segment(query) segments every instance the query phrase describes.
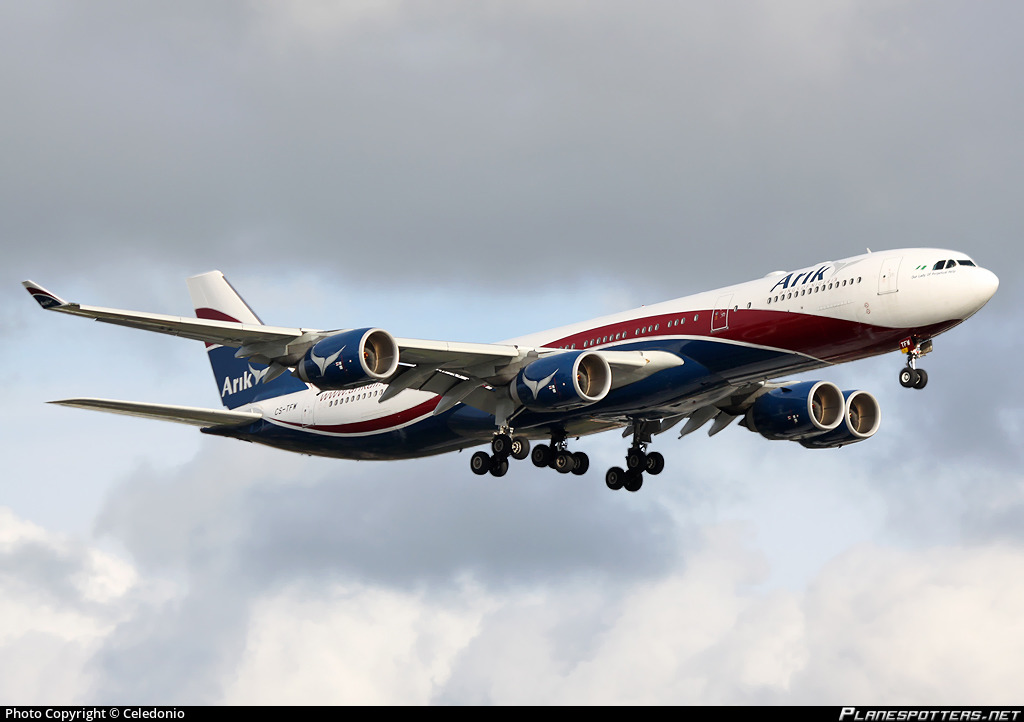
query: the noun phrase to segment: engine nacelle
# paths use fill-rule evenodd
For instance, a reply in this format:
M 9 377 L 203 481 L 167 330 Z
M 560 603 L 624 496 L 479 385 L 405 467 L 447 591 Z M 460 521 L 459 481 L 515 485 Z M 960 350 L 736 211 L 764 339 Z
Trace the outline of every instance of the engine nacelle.
M 598 354 L 586 351 L 560 353 L 534 361 L 520 371 L 511 387 L 513 396 L 523 405 L 534 411 L 558 411 L 582 407 L 601 401 L 611 389 L 612 373 L 608 362 Z
M 746 414 L 745 421 L 748 428 L 771 440 L 800 440 L 819 435 L 837 428 L 843 421 L 845 406 L 843 394 L 836 385 L 823 381 L 810 381 L 773 389 L 758 398 Z
M 843 391 L 846 401 L 844 418 L 840 425 L 833 430 L 812 438 L 804 439 L 799 443 L 808 448 L 836 448 L 868 439 L 876 433 L 880 425 L 881 416 L 879 403 L 873 395 L 866 391 Z
M 336 390 L 358 386 L 385 379 L 393 375 L 398 366 L 399 352 L 397 342 L 388 332 L 374 327 L 341 332 L 320 341 L 307 352 L 297 366 L 295 375 L 302 380 L 324 390 Z

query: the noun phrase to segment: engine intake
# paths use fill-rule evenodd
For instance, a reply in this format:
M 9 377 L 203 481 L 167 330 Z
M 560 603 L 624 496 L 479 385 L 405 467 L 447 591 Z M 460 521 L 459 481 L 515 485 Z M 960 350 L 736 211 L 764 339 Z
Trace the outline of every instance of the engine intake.
M 582 407 L 601 401 L 611 389 L 612 373 L 608 362 L 598 354 L 586 351 L 560 353 L 533 361 L 520 371 L 511 387 L 513 395 L 519 403 L 534 411 L 558 411 Z
M 844 419 L 845 402 L 843 394 L 835 384 L 823 381 L 810 381 L 773 389 L 759 397 L 748 411 L 745 418 L 746 425 L 752 430 L 771 440 L 800 440 L 812 437 L 831 431 L 840 425 Z
M 340 332 L 320 341 L 307 352 L 297 366 L 295 375 L 302 380 L 324 390 L 335 390 L 354 387 L 385 379 L 393 375 L 398 366 L 399 352 L 397 343 L 392 335 L 379 328 L 366 328 Z
M 800 443 L 807 448 L 836 448 L 865 440 L 873 436 L 880 426 L 881 415 L 879 403 L 873 395 L 865 391 L 843 391 L 846 401 L 843 421 L 836 429 L 814 437 L 802 440 Z

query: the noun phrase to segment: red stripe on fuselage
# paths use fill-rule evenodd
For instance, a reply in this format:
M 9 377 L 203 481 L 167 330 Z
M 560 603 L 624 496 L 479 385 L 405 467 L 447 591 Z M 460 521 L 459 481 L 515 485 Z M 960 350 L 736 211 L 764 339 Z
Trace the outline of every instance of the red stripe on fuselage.
M 833 363 L 863 358 L 898 349 L 900 341 L 910 335 L 926 338 L 939 334 L 961 323 L 962 319 L 954 319 L 918 328 L 892 328 L 797 312 L 756 309 L 728 309 L 728 328 L 711 331 L 713 312 L 707 309 L 656 315 L 606 325 L 558 339 L 545 345 L 553 347 L 568 347 L 574 344 L 577 350 L 595 348 L 612 343 L 684 336 L 751 344 L 805 355 Z
M 439 395 L 415 406 L 389 415 L 354 423 L 330 425 L 322 425 L 316 424 L 304 427 L 301 423 L 271 419 L 267 420 L 291 426 L 332 433 L 345 434 L 355 434 L 381 431 L 406 424 L 433 411 L 442 399 Z

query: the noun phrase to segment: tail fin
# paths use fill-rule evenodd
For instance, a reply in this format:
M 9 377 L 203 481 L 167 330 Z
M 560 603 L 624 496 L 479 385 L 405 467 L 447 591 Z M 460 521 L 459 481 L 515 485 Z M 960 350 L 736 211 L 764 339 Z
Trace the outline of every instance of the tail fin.
M 223 405 L 231 409 L 256 401 L 304 390 L 308 387 L 297 378 L 284 374 L 268 382 L 264 381 L 268 371 L 267 366 L 235 357 L 236 348 L 207 344 L 207 351 Z M 197 318 L 237 322 L 255 325 L 263 325 L 261 320 L 230 284 L 220 271 L 212 271 L 186 279 Z

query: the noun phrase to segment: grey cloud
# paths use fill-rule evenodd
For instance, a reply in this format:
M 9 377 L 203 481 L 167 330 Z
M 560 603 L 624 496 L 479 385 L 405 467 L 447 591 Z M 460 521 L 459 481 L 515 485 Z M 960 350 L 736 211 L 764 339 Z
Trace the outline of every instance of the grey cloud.
M 201 455 L 170 477 L 143 472 L 124 482 L 111 497 L 97 521 L 97 531 L 117 537 L 144 568 L 181 573 L 221 567 L 236 575 L 238 583 L 259 588 L 313 578 L 357 578 L 400 587 L 445 584 L 467 573 L 491 587 L 519 586 L 550 577 L 606 576 L 623 579 L 653 575 L 673 564 L 681 550 L 667 513 L 656 506 L 626 504 L 622 498 L 603 493 L 598 479 L 573 480 L 532 473 L 532 467 L 521 466 L 496 485 L 490 477 L 480 480 L 465 473 L 466 455 L 402 463 L 313 462 L 292 464 L 285 457 L 272 460 L 274 471 L 261 472 L 252 465 L 279 452 L 263 452 L 229 442 L 222 448 Z M 273 476 L 286 468 L 293 483 L 277 484 Z
M 667 512 L 655 506 L 633 507 L 589 484 L 513 472 L 499 485 L 464 474 L 465 455 L 420 461 L 413 472 L 402 464 L 292 463 L 276 452 L 262 452 L 230 442 L 220 450 L 204 453 L 172 475 L 138 471 L 114 490 L 97 521 L 97 531 L 122 543 L 142 573 L 180 580 L 183 593 L 170 601 L 143 605 L 107 639 L 96 660 L 98 666 L 97 699 L 144 703 L 158 697 L 177 703 L 217 700 L 243 652 L 253 603 L 281 588 L 293 588 L 315 599 L 330 584 L 359 582 L 405 591 L 425 590 L 431 598 L 445 598 L 465 579 L 471 579 L 489 593 L 500 594 L 549 584 L 596 583 L 613 592 L 645 578 L 654 578 L 676 565 L 682 551 Z M 288 484 L 277 479 L 287 469 Z
M 88 14 L 59 5 L 51 18 L 14 18 L 6 45 L 13 56 L 32 39 L 44 82 L 28 83 L 11 70 L 18 142 L 4 184 L 6 234 L 68 247 L 68 258 L 123 264 L 127 254 L 154 260 L 200 254 L 254 266 L 287 255 L 346 273 L 349 269 L 424 282 L 422 273 L 489 270 L 495 258 L 532 259 L 529 283 L 584 277 L 640 245 L 659 262 L 622 269 L 625 279 L 668 287 L 707 276 L 708 258 L 734 265 L 711 271 L 713 284 L 734 281 L 763 270 L 755 260 L 722 251 L 766 243 L 783 265 L 802 265 L 808 243 L 837 258 L 864 245 L 925 244 L 940 238 L 970 238 L 980 253 L 1016 234 L 1008 189 L 1019 179 L 1021 102 L 994 74 L 1012 55 L 1012 40 L 996 31 L 964 58 L 955 52 L 966 9 L 946 5 L 924 25 L 903 10 L 854 8 L 798 13 L 795 6 L 732 4 L 714 10 L 651 2 L 641 14 L 598 3 L 582 15 L 513 5 L 479 7 L 450 2 L 425 11 L 411 4 L 318 41 L 288 27 L 271 33 L 254 6 L 232 6 L 211 16 L 196 8 L 151 16 L 115 3 Z M 386 265 L 377 263 L 381 249 L 404 249 Z M 519 285 L 524 279 L 502 274 L 487 283 Z M 991 13 L 993 25 L 1012 26 L 1012 19 Z

